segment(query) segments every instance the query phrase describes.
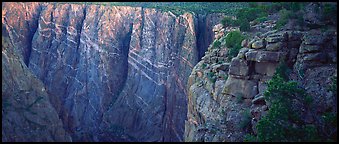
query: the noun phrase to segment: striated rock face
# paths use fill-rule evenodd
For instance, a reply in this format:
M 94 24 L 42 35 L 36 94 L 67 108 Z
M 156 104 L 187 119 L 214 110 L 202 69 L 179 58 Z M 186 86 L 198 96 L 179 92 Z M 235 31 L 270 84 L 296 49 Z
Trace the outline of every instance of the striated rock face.
M 336 41 L 337 36 L 335 31 L 322 32 L 315 30 L 306 32 L 298 31 L 271 31 L 264 34 L 251 40 L 246 40 L 237 56 L 229 63 L 223 62 L 218 64 L 218 61 L 210 61 L 216 59 L 229 49 L 222 45 L 218 48 L 210 47 L 206 55 L 194 68 L 189 78 L 188 89 L 188 111 L 184 137 L 185 141 L 243 141 L 244 135 L 249 132 L 256 134 L 255 126 L 262 116 L 266 114 L 268 109 L 268 105 L 264 99 L 263 94 L 267 87 L 267 81 L 271 79 L 280 61 L 284 61 L 292 70 L 289 79 L 297 81 L 314 100 L 312 104 L 312 109 L 307 112 L 303 112 L 303 120 L 307 123 L 316 124 L 318 127 L 322 122 L 319 120 L 324 112 L 336 112 L 337 103 L 335 94 L 327 89 L 331 84 L 331 78 L 337 75 L 336 57 L 335 53 L 337 48 Z M 222 71 L 214 71 L 215 65 L 227 65 L 227 68 Z M 222 72 L 222 77 L 218 76 Z M 211 80 L 216 77 L 215 81 Z
M 183 119 L 186 112 L 186 91 L 185 86 L 187 83 L 187 77 L 195 64 L 198 60 L 196 45 L 195 21 L 193 15 L 187 14 L 175 17 L 169 13 L 161 13 L 152 9 L 142 9 L 140 17 L 137 17 L 133 27 L 133 32 L 131 37 L 130 48 L 128 59 L 128 74 L 125 86 L 117 100 L 104 116 L 103 128 L 110 127 L 105 123 L 112 124 L 122 124 L 131 136 L 137 137 L 138 141 L 182 141 L 183 125 Z
M 101 122 L 103 113 L 107 110 L 109 106 L 117 98 L 120 91 L 126 78 L 127 64 L 127 57 L 129 42 L 128 38 L 131 32 L 131 19 L 129 19 L 128 12 L 131 8 L 124 9 L 101 7 L 102 6 L 66 5 L 50 4 L 45 6 L 40 16 L 38 28 L 33 38 L 32 51 L 29 66 L 36 75 L 45 83 L 54 105 L 68 130 L 72 135 L 74 141 L 87 141 L 98 140 L 99 126 Z M 110 17 L 115 17 L 115 24 L 109 21 Z
M 188 13 L 176 16 L 170 12 L 161 12 L 154 9 L 146 9 L 138 7 L 120 7 L 93 5 L 65 4 L 50 3 L 3 3 L 2 12 L 4 31 L 8 32 L 11 43 L 18 48 L 19 56 L 36 77 L 43 82 L 51 103 L 62 121 L 64 129 L 71 135 L 73 141 L 182 141 L 187 110 L 186 103 L 188 77 L 192 69 L 204 52 L 210 40 L 202 41 L 197 40 L 213 35 L 212 26 L 208 23 L 216 23 L 220 21 L 213 14 L 202 17 Z M 207 23 L 200 24 L 200 20 Z
M 50 102 L 50 99 L 42 82 L 34 76 L 25 64 L 20 54 L 21 50 L 14 46 L 10 40 L 11 36 L 7 33 L 7 29 L 3 24 L 2 39 L 2 142 L 47 141 L 58 141 L 62 142 L 67 141 L 71 141 L 71 136 L 63 129 L 63 124 L 56 111 Z
M 33 36 L 36 31 L 38 23 L 38 19 L 40 14 L 41 8 L 41 3 L 34 3 L 30 2 L 26 3 L 10 3 L 4 2 L 6 3 L 2 3 L 2 24 L 5 25 L 11 38 L 13 45 L 17 47 L 19 56 L 22 56 L 22 60 L 23 59 L 25 64 L 28 65 L 31 51 L 32 41 Z

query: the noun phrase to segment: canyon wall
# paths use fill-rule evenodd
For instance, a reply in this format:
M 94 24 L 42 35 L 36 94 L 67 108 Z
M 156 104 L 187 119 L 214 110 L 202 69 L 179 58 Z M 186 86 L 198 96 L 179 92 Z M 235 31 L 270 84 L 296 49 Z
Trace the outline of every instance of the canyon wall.
M 48 3 L 10 3 L 4 2 L 2 8 L 2 15 L 3 33 L 7 31 L 9 40 L 18 51 L 18 59 L 22 59 L 28 68 L 43 84 L 46 90 L 46 95 L 56 112 L 54 117 L 59 117 L 65 130 L 71 137 L 73 141 L 183 141 L 184 125 L 187 109 L 187 81 L 193 67 L 204 54 L 204 51 L 212 40 L 198 41 L 202 37 L 206 38 L 213 34 L 211 24 L 218 23 L 221 17 L 213 14 L 204 16 L 188 13 L 181 15 L 175 15 L 170 12 L 163 12 L 153 9 L 137 7 L 92 5 Z M 36 139 L 26 138 L 21 140 L 33 141 Z M 3 129 L 3 133 L 8 133 L 9 128 Z M 5 139 L 5 141 L 17 141 L 10 139 Z M 11 135 L 22 135 L 15 132 Z

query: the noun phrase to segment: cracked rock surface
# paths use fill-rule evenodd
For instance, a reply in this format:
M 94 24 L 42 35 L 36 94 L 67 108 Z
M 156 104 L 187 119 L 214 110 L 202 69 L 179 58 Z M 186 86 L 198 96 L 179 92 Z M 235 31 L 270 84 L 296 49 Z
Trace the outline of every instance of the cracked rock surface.
M 221 17 L 213 14 L 203 16 L 187 13 L 180 15 L 175 15 L 170 12 L 161 12 L 157 10 L 139 7 L 46 3 L 36 3 L 4 2 L 2 8 L 3 35 L 7 31 L 9 40 L 17 50 L 18 59 L 22 59 L 28 70 L 42 82 L 49 100 L 56 112 L 54 117 L 59 117 L 62 122 L 62 126 L 71 137 L 73 141 L 183 141 L 184 125 L 187 109 L 187 81 L 192 69 L 204 52 L 211 40 L 197 41 L 213 35 L 212 24 L 219 22 Z M 31 138 L 26 138 L 21 141 L 38 141 Z M 13 135 L 23 135 L 14 131 Z M 7 133 L 8 129 L 3 129 L 3 133 Z M 3 141 L 15 141 L 10 138 Z

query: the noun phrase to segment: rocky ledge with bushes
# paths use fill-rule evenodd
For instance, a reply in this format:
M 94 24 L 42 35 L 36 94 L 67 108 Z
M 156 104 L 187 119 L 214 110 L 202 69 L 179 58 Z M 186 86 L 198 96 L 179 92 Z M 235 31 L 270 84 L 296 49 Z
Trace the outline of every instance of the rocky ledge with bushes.
M 202 59 L 194 68 L 189 78 L 188 85 L 188 109 L 187 120 L 185 124 L 185 141 L 261 141 L 277 141 L 276 137 L 261 134 L 270 128 L 270 125 L 258 127 L 258 122 L 266 120 L 274 121 L 268 118 L 272 113 L 282 109 L 271 108 L 276 106 L 276 102 L 269 97 L 279 98 L 268 91 L 273 90 L 280 92 L 280 87 L 288 87 L 278 94 L 291 95 L 291 99 L 285 99 L 292 105 L 285 105 L 285 107 L 290 106 L 292 111 L 299 109 L 296 113 L 300 116 L 298 119 L 287 122 L 286 126 L 291 125 L 290 131 L 296 129 L 311 135 L 315 139 L 304 139 L 310 136 L 304 135 L 296 139 L 288 138 L 288 134 L 281 132 L 279 141 L 298 141 L 308 140 L 321 141 L 335 141 L 337 128 L 333 125 L 336 120 L 336 110 L 337 106 L 336 97 L 336 91 L 330 87 L 336 87 L 337 67 L 336 53 L 337 49 L 337 34 L 336 30 L 321 31 L 320 29 L 315 29 L 307 31 L 285 30 L 272 30 L 257 36 L 248 37 L 241 42 L 241 48 L 235 58 L 230 53 L 235 47 L 227 47 L 227 40 L 230 35 L 236 32 L 226 32 L 223 35 L 225 28 L 217 28 L 221 26 L 216 26 L 215 34 L 220 35 L 210 46 L 206 54 Z M 281 77 L 285 78 L 284 82 L 281 81 L 277 84 Z M 293 93 L 292 89 L 304 94 Z M 286 94 L 285 91 L 291 91 L 291 93 Z M 285 71 L 279 75 L 279 71 Z M 284 117 L 279 111 L 280 116 Z M 218 29 L 223 32 L 217 32 Z M 276 89 L 274 84 L 278 85 Z M 271 77 L 279 77 L 274 79 Z

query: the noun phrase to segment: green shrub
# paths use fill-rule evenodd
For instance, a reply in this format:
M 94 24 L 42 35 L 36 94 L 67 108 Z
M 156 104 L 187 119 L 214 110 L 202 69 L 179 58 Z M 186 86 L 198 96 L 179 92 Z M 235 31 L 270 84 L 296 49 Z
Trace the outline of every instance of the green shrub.
M 266 15 L 278 12 L 282 9 L 284 9 L 291 10 L 295 12 L 301 9 L 302 9 L 305 4 L 306 3 L 294 2 L 276 2 L 272 3 L 269 3 L 257 5 L 253 4 L 249 4 L 250 8 L 255 8 L 261 10 L 256 12 L 261 12 L 261 15 L 266 14 Z M 257 14 L 256 16 L 258 16 Z
M 294 13 L 295 12 L 299 11 L 302 7 L 302 3 L 294 2 L 292 2 L 291 5 L 291 9 Z
M 333 127 L 337 127 L 337 114 L 332 112 L 328 112 L 326 113 L 321 117 L 324 119 L 325 123 L 326 123 L 333 126 Z
M 216 81 L 215 72 L 210 72 L 206 74 L 208 75 L 207 76 L 210 81 L 210 82 L 215 83 Z
M 249 31 L 250 29 L 250 24 L 248 20 L 244 19 L 239 19 L 240 27 L 239 26 L 240 31 Z
M 222 75 L 222 78 L 225 80 L 229 79 L 228 78 L 228 76 L 229 75 L 226 74 Z
M 261 17 L 254 20 L 255 22 L 260 23 L 267 21 L 267 17 L 265 16 L 266 17 Z
M 238 55 L 239 51 L 241 48 L 241 43 L 243 39 L 244 41 L 244 35 L 243 37 L 239 31 L 234 31 L 232 32 L 231 32 L 227 35 L 226 40 L 226 46 L 229 48 L 227 54 L 227 60 L 229 61 L 233 60 L 231 59 L 235 57 Z
M 293 12 L 292 14 L 297 12 L 301 10 L 305 4 L 306 3 L 291 2 L 285 3 L 287 2 L 278 2 L 280 3 L 265 4 L 249 3 L 249 7 L 240 9 L 237 10 L 236 14 L 237 20 L 233 20 L 230 18 L 226 18 L 222 20 L 222 24 L 225 26 L 240 26 L 240 30 L 243 31 L 249 31 L 250 27 L 249 22 L 254 20 L 257 22 L 263 22 L 267 20 L 267 16 L 270 14 L 275 13 L 280 11 L 284 14 L 278 25 L 276 28 L 280 28 L 287 23 L 288 17 L 289 15 L 285 15 L 285 10 Z M 295 15 L 293 15 L 297 18 L 299 18 L 299 16 Z
M 327 112 L 322 115 L 321 120 L 322 120 L 324 124 L 322 125 L 321 132 L 323 136 L 324 137 L 325 137 L 324 141 L 328 141 L 330 142 L 337 141 L 337 113 L 333 112 Z
M 268 15 L 268 13 L 263 10 L 259 8 L 245 8 L 238 10 L 238 11 L 236 15 L 237 19 L 247 19 L 247 21 L 252 21 L 257 18 L 259 17 L 263 17 Z
M 236 45 L 235 47 L 230 48 L 228 52 L 228 56 L 227 60 L 230 61 L 232 60 L 232 58 L 236 57 L 238 54 L 241 48 L 241 46 L 240 45 Z
M 302 124 L 300 118 L 296 112 L 296 110 L 291 103 L 292 99 L 301 99 L 305 103 L 309 103 L 306 101 L 310 101 L 304 90 L 298 87 L 296 82 L 288 81 L 289 68 L 287 67 L 285 63 L 281 62 L 276 70 L 275 74 L 272 78 L 268 83 L 268 87 L 264 94 L 265 99 L 271 104 L 267 115 L 260 119 L 257 126 L 258 132 L 258 136 L 247 135 L 244 140 L 247 141 L 320 141 L 317 130 L 314 125 L 308 125 Z
M 241 43 L 243 39 L 244 41 L 244 36 L 239 32 L 241 31 L 233 31 L 228 34 L 227 35 L 225 41 L 226 39 L 226 47 L 230 48 L 229 49 L 227 56 L 228 56 L 228 61 L 229 61 L 234 57 L 236 57 L 238 53 L 241 48 Z
M 276 24 L 277 25 L 273 28 L 278 29 L 279 29 L 285 25 L 286 25 L 288 21 L 292 16 L 292 12 L 288 10 L 284 9 L 282 9 L 281 11 L 280 9 L 279 15 L 280 13 L 280 17 Z
M 305 3 L 297 2 L 278 2 L 280 3 L 275 3 L 269 6 L 270 12 L 271 13 L 277 12 L 281 10 L 282 9 L 290 10 L 294 12 L 296 12 L 300 10 L 304 7 Z
M 264 6 L 257 6 L 257 4 L 249 4 L 251 5 L 250 8 L 244 8 L 237 10 L 236 14 L 237 20 L 233 20 L 230 18 L 224 18 L 221 23 L 225 26 L 239 26 L 241 31 L 249 31 L 250 29 L 250 21 L 254 20 L 259 17 L 266 17 L 268 14 L 266 10 L 262 9 L 263 8 L 267 8 Z
M 233 18 L 228 17 L 224 17 L 221 21 L 221 24 L 225 27 L 232 26 L 236 26 L 235 20 L 231 19 Z
M 328 89 L 330 91 L 332 91 L 336 96 L 337 94 L 337 76 L 333 76 L 331 79 L 331 84 Z
M 219 48 L 221 44 L 222 43 L 218 40 L 215 40 L 212 45 L 212 48 Z
M 243 99 L 243 94 L 241 93 L 236 93 L 236 103 L 242 103 Z
M 294 127 L 293 124 L 298 124 L 300 120 L 295 113 L 293 107 L 290 102 L 293 98 L 298 97 L 303 97 L 304 95 L 303 90 L 298 88 L 296 82 L 286 82 L 278 73 L 269 82 L 267 91 L 264 94 L 265 98 L 272 104 L 268 112 L 267 116 L 263 117 L 258 123 L 257 127 L 258 131 L 258 137 L 259 141 L 318 141 L 317 131 L 312 127 L 302 125 L 298 127 Z
M 271 141 L 291 141 L 295 142 L 306 141 L 321 141 L 319 133 L 314 125 L 307 124 L 303 123 L 300 117 L 297 112 L 300 108 L 296 108 L 292 105 L 291 101 L 294 99 L 301 100 L 301 102 L 306 103 L 308 98 L 304 90 L 298 87 L 296 82 L 291 81 L 287 81 L 282 75 L 286 73 L 283 69 L 284 65 L 280 65 L 275 74 L 272 78 L 268 83 L 268 87 L 264 94 L 264 98 L 271 104 L 268 111 L 267 115 L 261 118 L 258 122 L 257 127 L 258 133 L 256 137 L 252 136 L 247 136 L 245 140 Z
M 249 125 L 251 121 L 251 119 L 252 117 L 249 109 L 245 109 L 247 110 L 244 110 L 241 114 L 242 117 L 240 122 L 239 125 L 240 128 L 244 129 L 249 126 Z
M 221 23 L 222 23 L 224 27 L 233 26 L 239 26 L 241 32 L 242 31 L 249 31 L 250 29 L 250 24 L 248 19 L 243 17 L 240 17 L 236 20 L 234 20 L 228 17 L 224 17 L 226 18 L 222 19 Z
M 256 2 L 249 2 L 249 7 L 252 8 L 258 7 L 258 3 Z
M 284 61 L 281 61 L 275 71 L 275 74 L 279 74 L 283 79 L 287 81 L 289 78 L 288 79 L 290 72 L 291 74 L 291 69 L 288 67 Z
M 229 33 L 228 33 L 225 40 L 226 40 L 226 47 L 231 48 L 236 46 L 237 45 L 241 45 L 241 43 L 244 38 L 244 37 L 241 33 L 240 31 L 233 31 Z
M 209 80 L 213 83 L 217 82 L 216 81 L 216 78 L 214 77 Z
M 337 9 L 336 5 L 326 4 L 325 3 L 323 10 L 323 17 L 322 15 L 323 20 L 327 21 L 331 21 L 336 22 L 337 20 Z
M 206 63 L 203 63 L 201 67 L 203 68 L 201 69 L 205 69 L 207 65 Z
M 257 142 L 258 141 L 257 137 L 250 134 L 245 134 L 244 138 L 244 142 Z
M 311 104 L 313 100 L 312 96 L 308 95 L 307 95 L 304 100 L 307 105 L 310 105 Z
M 317 142 L 321 141 L 321 140 L 318 133 L 316 126 L 312 124 L 309 124 L 302 126 L 301 130 L 295 132 L 304 132 L 304 138 L 297 139 L 300 141 L 304 141 Z
M 279 12 L 280 9 L 281 11 L 282 7 L 281 3 L 275 3 L 271 4 L 268 8 L 268 12 L 270 13 L 274 13 Z

